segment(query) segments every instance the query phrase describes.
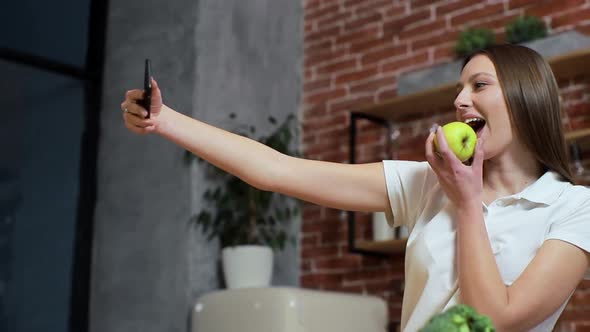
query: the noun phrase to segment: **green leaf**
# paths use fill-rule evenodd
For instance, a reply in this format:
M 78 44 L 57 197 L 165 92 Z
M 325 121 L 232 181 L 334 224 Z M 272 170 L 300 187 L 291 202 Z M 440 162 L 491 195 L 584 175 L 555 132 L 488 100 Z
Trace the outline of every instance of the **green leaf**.
M 210 213 L 206 211 L 203 211 L 199 213 L 196 219 L 196 221 L 198 224 L 202 224 L 211 222 L 211 215 Z
M 211 189 L 206 189 L 203 195 L 203 198 L 206 200 L 211 200 L 212 196 L 212 194 Z
M 282 210 L 281 209 L 277 209 L 276 212 L 276 216 L 277 220 L 281 221 L 281 222 L 286 220 L 286 216 Z

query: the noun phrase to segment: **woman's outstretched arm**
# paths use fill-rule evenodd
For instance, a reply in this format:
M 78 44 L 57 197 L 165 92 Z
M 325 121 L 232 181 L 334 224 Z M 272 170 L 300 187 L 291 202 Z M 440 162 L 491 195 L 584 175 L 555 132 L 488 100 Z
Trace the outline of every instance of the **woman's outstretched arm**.
M 184 115 L 162 104 L 161 92 L 155 80 L 152 83 L 152 103 L 150 119 L 145 119 L 146 110 L 136 102 L 142 98 L 142 90 L 132 90 L 127 92 L 121 107 L 124 111 L 123 116 L 127 128 L 134 133 L 143 134 L 151 133 L 160 135 L 220 168 L 238 177 L 259 189 L 278 192 L 320 205 L 344 210 L 365 211 L 386 211 L 389 207 L 382 163 L 377 163 L 352 165 L 303 159 L 282 154 L 256 141 L 207 124 Z

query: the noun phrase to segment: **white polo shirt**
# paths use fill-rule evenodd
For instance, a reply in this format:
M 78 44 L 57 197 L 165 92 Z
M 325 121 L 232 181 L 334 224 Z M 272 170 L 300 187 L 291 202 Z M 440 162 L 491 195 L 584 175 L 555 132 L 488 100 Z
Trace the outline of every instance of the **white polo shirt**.
M 413 332 L 422 328 L 430 317 L 459 302 L 455 256 L 455 209 L 440 186 L 435 174 L 427 162 L 397 161 L 384 161 L 383 163 L 392 215 L 388 215 L 389 223 L 395 227 L 405 224 L 409 230 L 405 264 L 405 287 L 402 310 L 401 327 L 403 332 Z M 497 199 L 488 206 L 482 203 L 485 222 L 498 267 L 505 284 L 510 285 L 519 277 L 545 240 L 557 239 L 571 243 L 590 252 L 590 189 L 561 181 L 556 173 L 548 172 L 520 193 Z M 568 301 L 566 301 L 557 311 L 531 331 L 540 332 L 551 331 Z M 590 279 L 588 271 L 585 278 Z

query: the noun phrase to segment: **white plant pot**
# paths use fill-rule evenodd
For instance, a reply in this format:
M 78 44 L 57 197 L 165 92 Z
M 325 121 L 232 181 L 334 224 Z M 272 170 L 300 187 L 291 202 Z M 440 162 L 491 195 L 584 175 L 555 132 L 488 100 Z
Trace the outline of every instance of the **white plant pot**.
M 222 265 L 224 277 L 227 288 L 269 287 L 272 275 L 273 261 L 273 253 L 271 248 L 266 246 L 252 245 L 246 245 L 242 246 L 227 247 L 222 250 Z

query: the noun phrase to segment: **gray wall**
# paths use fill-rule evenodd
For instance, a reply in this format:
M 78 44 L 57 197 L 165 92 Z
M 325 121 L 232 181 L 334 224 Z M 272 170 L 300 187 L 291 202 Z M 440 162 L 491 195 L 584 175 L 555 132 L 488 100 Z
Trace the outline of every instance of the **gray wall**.
M 287 114 L 298 112 L 301 84 L 302 28 L 302 2 L 290 0 L 235 0 L 126 1 L 110 1 L 110 6 L 99 158 L 98 200 L 96 209 L 91 302 L 91 331 L 186 331 L 191 306 L 200 295 L 219 288 L 218 271 L 219 248 L 217 243 L 206 241 L 201 234 L 187 224 L 189 217 L 201 208 L 200 197 L 205 188 L 201 170 L 197 166 L 187 167 L 182 163 L 183 150 L 158 137 L 132 135 L 123 127 L 119 106 L 127 89 L 140 87 L 144 57 L 151 57 L 153 73 L 162 89 L 165 103 L 181 112 L 213 124 L 228 128 L 233 127 L 226 119 L 229 112 L 236 112 L 239 119 L 264 123 L 269 114 L 281 119 Z M 291 246 L 276 259 L 274 285 L 298 285 L 298 248 Z M 294 220 L 293 229 L 299 231 L 298 220 Z

